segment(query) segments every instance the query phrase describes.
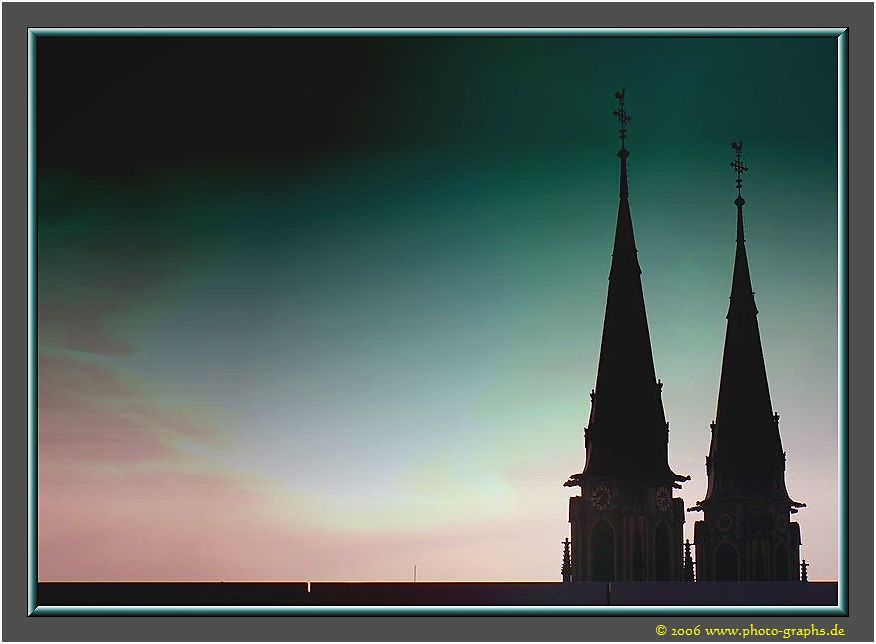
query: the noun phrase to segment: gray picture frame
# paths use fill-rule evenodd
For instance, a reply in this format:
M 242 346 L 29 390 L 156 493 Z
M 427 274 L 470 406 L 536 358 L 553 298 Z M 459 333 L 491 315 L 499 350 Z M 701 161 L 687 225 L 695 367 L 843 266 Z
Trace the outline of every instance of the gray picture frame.
M 542 640 L 642 641 L 661 638 L 658 627 L 755 626 L 767 628 L 843 627 L 846 639 L 865 641 L 873 638 L 873 465 L 872 461 L 873 321 L 873 182 L 873 6 L 869 4 L 728 4 L 623 3 L 569 4 L 316 3 L 290 4 L 17 3 L 3 5 L 4 161 L 4 253 L 5 353 L 4 464 L 3 639 L 23 641 L 186 640 L 200 641 L 465 640 L 535 641 Z M 28 163 L 27 51 L 34 28 L 257 28 L 266 26 L 297 28 L 619 28 L 829 28 L 848 31 L 847 103 L 848 161 L 847 328 L 841 330 L 847 353 L 846 400 L 840 403 L 849 427 L 846 481 L 848 507 L 844 549 L 847 585 L 840 585 L 841 605 L 847 606 L 848 616 L 813 617 L 808 615 L 732 614 L 718 609 L 708 615 L 685 615 L 535 616 L 236 615 L 232 616 L 43 616 L 31 614 L 33 588 L 28 569 L 27 525 L 32 511 L 23 492 L 28 476 L 28 291 Z

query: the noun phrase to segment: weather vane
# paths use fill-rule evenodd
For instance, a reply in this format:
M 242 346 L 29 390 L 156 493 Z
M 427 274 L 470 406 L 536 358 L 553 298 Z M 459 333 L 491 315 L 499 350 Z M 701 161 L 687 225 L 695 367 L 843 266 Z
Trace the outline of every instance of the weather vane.
M 742 163 L 742 153 L 743 145 L 741 141 L 739 142 L 732 142 L 731 147 L 735 152 L 736 158 L 729 165 L 737 174 L 736 186 L 739 193 L 741 196 L 742 178 L 742 174 L 750 169 Z
M 625 152 L 626 125 L 631 121 L 631 117 L 627 113 L 624 108 L 625 89 L 616 92 L 615 97 L 619 102 L 619 107 L 612 114 L 618 119 L 620 126 L 619 132 L 621 143 L 621 150 Z

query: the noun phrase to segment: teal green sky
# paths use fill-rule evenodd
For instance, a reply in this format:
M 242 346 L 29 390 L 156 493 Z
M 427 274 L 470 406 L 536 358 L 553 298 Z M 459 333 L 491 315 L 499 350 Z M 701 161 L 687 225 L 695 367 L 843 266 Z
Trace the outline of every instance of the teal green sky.
M 810 506 L 797 515 L 812 579 L 837 579 L 837 42 L 829 38 L 482 38 L 154 39 L 132 45 L 112 39 L 40 39 L 38 105 L 39 579 L 408 579 L 416 563 L 419 579 L 557 580 L 570 491 L 561 484 L 584 465 L 583 432 L 596 371 L 618 194 L 614 90 L 627 90 L 630 198 L 655 361 L 670 427 L 669 461 L 674 471 L 694 477 L 680 492 L 688 507 L 704 497 L 710 422 L 714 416 L 736 233 L 730 141 L 745 142 L 746 239 L 773 404 L 780 414 L 789 494 Z M 77 86 L 83 98 L 66 112 L 54 99 Z M 684 526 L 690 539 L 696 514 Z

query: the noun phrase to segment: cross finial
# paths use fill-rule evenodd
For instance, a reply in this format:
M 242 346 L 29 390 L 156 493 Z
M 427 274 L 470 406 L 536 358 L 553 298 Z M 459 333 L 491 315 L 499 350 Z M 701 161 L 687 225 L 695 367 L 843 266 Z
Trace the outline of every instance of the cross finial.
M 624 108 L 625 93 L 625 89 L 621 89 L 614 94 L 619 103 L 619 107 L 612 113 L 618 120 L 620 127 L 619 134 L 621 142 L 621 152 L 626 152 L 625 146 L 626 130 L 626 126 L 631 120 L 631 118 Z
M 736 186 L 739 194 L 741 195 L 742 179 L 742 175 L 750 169 L 742 163 L 742 157 L 743 143 L 741 142 L 732 142 L 731 147 L 735 152 L 735 158 L 729 165 L 737 174 Z

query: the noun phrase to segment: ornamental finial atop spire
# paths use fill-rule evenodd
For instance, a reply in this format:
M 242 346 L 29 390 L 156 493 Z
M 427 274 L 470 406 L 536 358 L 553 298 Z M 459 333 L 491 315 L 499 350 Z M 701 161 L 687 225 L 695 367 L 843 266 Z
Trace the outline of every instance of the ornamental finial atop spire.
M 737 197 L 734 202 L 737 207 L 737 243 L 744 243 L 744 227 L 742 213 L 742 206 L 746 203 L 741 194 L 742 182 L 742 175 L 750 169 L 742 163 L 742 157 L 743 143 L 740 141 L 731 143 L 731 147 L 735 153 L 735 159 L 729 165 L 737 174 L 736 184 L 737 190 Z
M 619 103 L 619 107 L 612 114 L 618 119 L 620 126 L 619 134 L 621 143 L 621 148 L 618 153 L 618 156 L 625 158 L 630 154 L 625 148 L 626 126 L 632 119 L 624 109 L 625 89 L 621 89 L 614 94 Z
M 739 142 L 732 142 L 731 147 L 735 152 L 735 158 L 729 165 L 737 174 L 736 186 L 739 194 L 741 197 L 742 179 L 742 175 L 750 169 L 742 163 L 742 156 L 743 144 L 740 140 Z

